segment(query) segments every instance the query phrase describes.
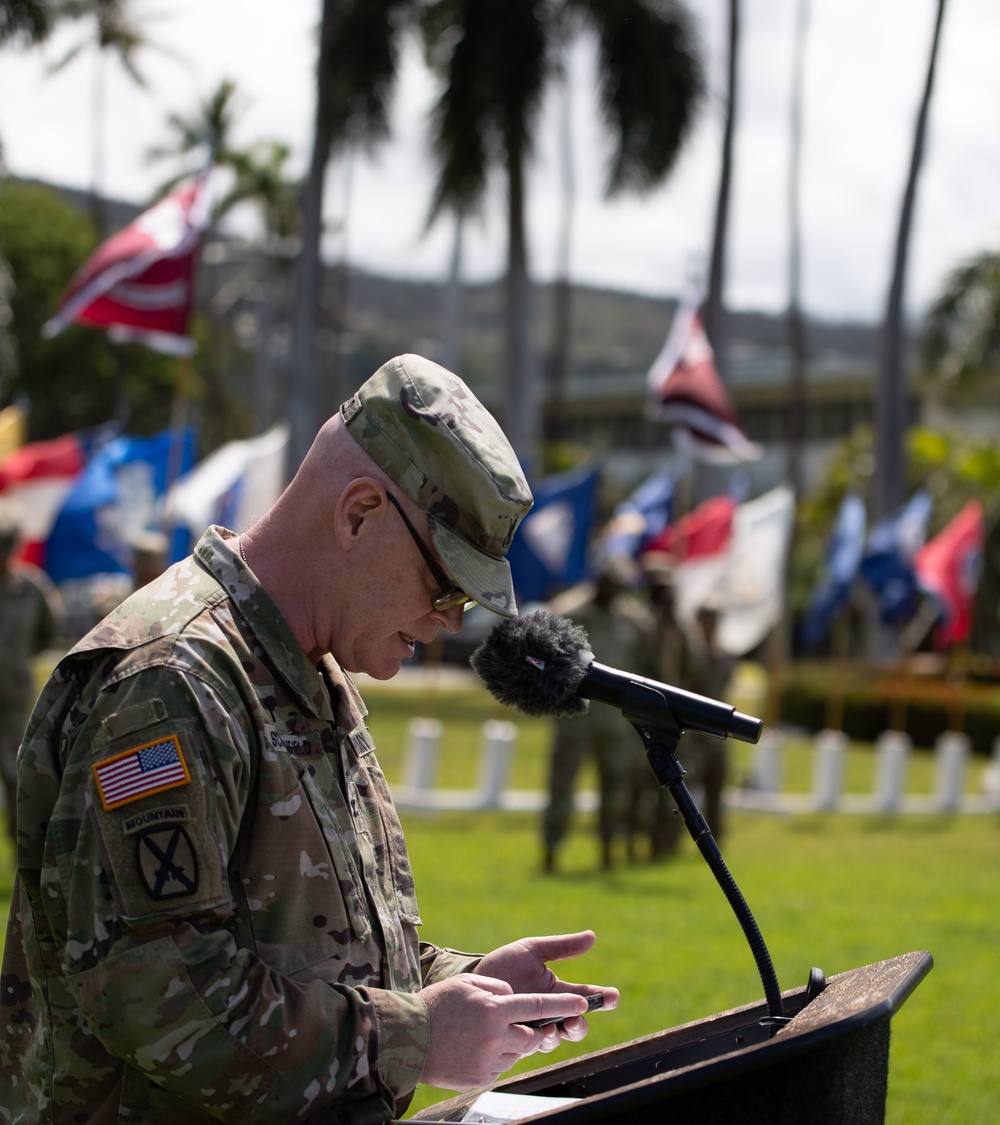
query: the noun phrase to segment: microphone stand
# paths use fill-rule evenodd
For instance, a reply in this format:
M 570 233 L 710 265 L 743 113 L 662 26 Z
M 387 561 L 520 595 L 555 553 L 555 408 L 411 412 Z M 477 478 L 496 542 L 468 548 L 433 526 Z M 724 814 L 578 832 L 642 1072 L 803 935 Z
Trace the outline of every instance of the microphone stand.
M 781 993 L 772 961 L 758 926 L 747 903 L 727 867 L 711 830 L 683 780 L 685 772 L 675 755 L 682 733 L 669 709 L 660 709 L 653 724 L 642 722 L 640 716 L 623 706 L 623 713 L 640 735 L 650 764 L 661 786 L 668 788 L 692 838 L 708 864 L 737 917 L 750 946 L 763 987 L 769 1015 L 760 1021 L 761 1025 L 770 1028 L 772 1034 L 792 1018 L 785 1015 Z

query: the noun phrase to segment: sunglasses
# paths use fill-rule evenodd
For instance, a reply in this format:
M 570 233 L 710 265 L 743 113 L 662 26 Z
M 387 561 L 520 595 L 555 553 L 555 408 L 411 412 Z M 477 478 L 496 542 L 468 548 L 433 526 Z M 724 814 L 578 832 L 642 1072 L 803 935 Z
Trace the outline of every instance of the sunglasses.
M 468 609 L 476 605 L 476 601 L 456 586 L 435 558 L 407 516 L 403 508 L 393 495 L 387 491 L 387 498 L 399 514 L 405 526 L 439 587 L 442 591 L 430 600 L 435 611 L 443 611 L 458 607 Z

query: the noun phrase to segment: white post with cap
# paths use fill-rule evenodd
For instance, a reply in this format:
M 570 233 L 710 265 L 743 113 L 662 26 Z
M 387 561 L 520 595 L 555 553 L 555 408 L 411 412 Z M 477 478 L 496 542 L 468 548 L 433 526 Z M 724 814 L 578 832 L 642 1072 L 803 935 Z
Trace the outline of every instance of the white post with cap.
M 815 807 L 817 811 L 834 811 L 840 800 L 843 781 L 844 763 L 849 740 L 844 732 L 826 729 L 820 732 L 816 741 L 816 754 L 814 783 Z
M 411 794 L 430 794 L 434 787 L 442 733 L 442 725 L 439 720 L 431 718 L 413 718 L 408 725 L 408 736 L 405 761 L 405 785 Z
M 479 791 L 481 808 L 500 808 L 503 795 L 507 788 L 509 773 L 517 737 L 517 728 L 514 723 L 503 720 L 488 720 L 483 725 L 479 764 Z
M 966 770 L 970 751 L 970 739 L 965 733 L 953 731 L 945 731 L 939 736 L 935 748 L 935 754 L 937 767 L 935 796 L 938 812 L 958 812 L 964 791 Z

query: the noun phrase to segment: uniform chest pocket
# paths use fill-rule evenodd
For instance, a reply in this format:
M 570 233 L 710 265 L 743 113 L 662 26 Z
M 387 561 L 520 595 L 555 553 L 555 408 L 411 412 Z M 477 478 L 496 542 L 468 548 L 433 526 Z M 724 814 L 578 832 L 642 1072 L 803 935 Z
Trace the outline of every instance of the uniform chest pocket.
M 315 776 L 328 770 L 328 762 L 298 762 L 280 754 L 264 768 L 269 775 L 260 789 L 253 826 L 244 855 L 241 878 L 255 941 L 264 960 L 289 974 L 330 959 L 335 976 L 335 964 L 354 965 L 363 949 L 368 961 L 371 924 L 354 849 L 354 832 L 343 797 L 326 792 Z

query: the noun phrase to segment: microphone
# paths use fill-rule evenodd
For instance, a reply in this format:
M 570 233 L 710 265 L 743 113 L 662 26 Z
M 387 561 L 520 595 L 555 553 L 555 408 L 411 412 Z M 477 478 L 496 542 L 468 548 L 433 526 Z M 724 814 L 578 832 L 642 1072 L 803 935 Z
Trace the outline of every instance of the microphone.
M 567 717 L 587 712 L 591 698 L 622 710 L 628 720 L 652 727 L 696 731 L 720 738 L 730 737 L 753 744 L 759 740 L 763 726 L 762 720 L 739 712 L 725 703 L 597 663 L 584 629 L 567 619 L 539 609 L 515 618 L 506 619 L 494 627 L 469 659 L 471 665 L 493 698 L 529 717 Z
M 638 730 L 658 780 L 669 789 L 692 836 L 735 912 L 750 946 L 761 978 L 768 1006 L 767 1024 L 773 1031 L 787 1020 L 773 964 L 754 917 L 724 862 L 714 837 L 683 782 L 684 772 L 672 752 L 682 732 L 689 730 L 756 744 L 763 730 L 762 720 L 740 713 L 725 703 L 596 663 L 585 629 L 566 619 L 541 610 L 503 621 L 491 630 L 469 660 L 487 690 L 500 702 L 532 717 L 568 717 L 587 712 L 590 698 L 617 707 Z

